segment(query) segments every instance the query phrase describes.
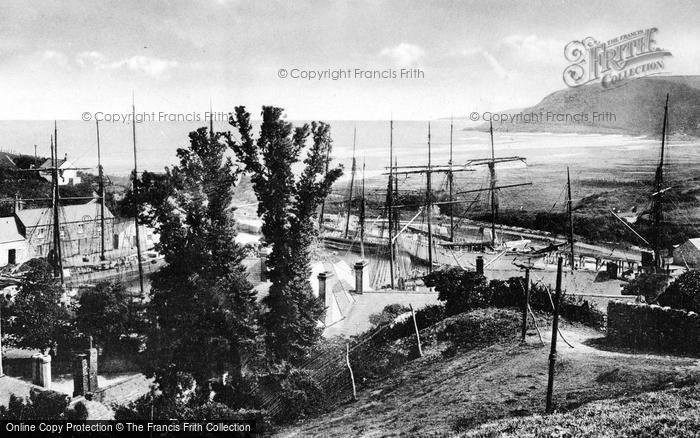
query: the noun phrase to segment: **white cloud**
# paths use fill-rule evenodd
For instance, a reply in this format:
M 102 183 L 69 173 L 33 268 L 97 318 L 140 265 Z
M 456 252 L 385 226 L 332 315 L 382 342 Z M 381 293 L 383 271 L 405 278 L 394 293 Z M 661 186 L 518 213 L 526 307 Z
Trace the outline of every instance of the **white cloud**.
M 148 57 L 140 55 L 137 55 L 115 63 L 116 66 L 124 66 L 131 70 L 145 73 L 151 76 L 158 77 L 168 70 L 172 69 L 179 64 L 175 61 Z
M 399 45 L 392 47 L 388 47 L 381 50 L 380 56 L 389 57 L 400 67 L 413 67 L 417 66 L 425 55 L 425 51 L 419 46 L 407 43 L 400 43 Z
M 97 68 L 105 68 L 107 63 L 107 57 L 100 52 L 92 51 L 88 51 L 79 53 L 76 57 L 76 63 L 81 67 L 87 67 L 89 66 Z
M 53 50 L 46 50 L 41 53 L 41 58 L 45 61 L 63 66 L 67 65 L 68 61 L 67 57 L 61 52 Z
M 176 61 L 138 55 L 116 61 L 110 61 L 104 54 L 94 51 L 82 52 L 76 56 L 76 63 L 81 67 L 91 67 L 97 69 L 118 69 L 125 68 L 129 70 L 143 73 L 153 77 L 159 77 L 167 71 L 179 65 Z

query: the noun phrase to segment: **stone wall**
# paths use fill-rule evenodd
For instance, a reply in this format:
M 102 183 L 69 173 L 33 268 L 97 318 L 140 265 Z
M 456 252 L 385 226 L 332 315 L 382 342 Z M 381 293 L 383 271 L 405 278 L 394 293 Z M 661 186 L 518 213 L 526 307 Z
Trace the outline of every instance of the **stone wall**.
M 607 315 L 607 338 L 610 343 L 637 349 L 649 349 L 658 350 L 681 354 L 700 355 L 700 314 L 654 305 L 616 301 L 608 302 Z
M 136 400 L 142 396 L 148 394 L 153 380 L 146 377 L 142 374 L 138 374 L 121 381 L 99 389 L 92 394 L 92 399 L 107 405 L 124 405 Z

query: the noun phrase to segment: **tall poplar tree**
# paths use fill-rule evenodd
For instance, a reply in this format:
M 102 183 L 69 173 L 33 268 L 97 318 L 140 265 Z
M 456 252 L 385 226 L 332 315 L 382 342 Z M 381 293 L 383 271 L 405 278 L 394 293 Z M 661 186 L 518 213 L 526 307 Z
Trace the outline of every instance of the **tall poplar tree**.
M 141 177 L 137 202 L 141 208 L 141 217 L 156 228 L 161 238 L 156 248 L 164 255 L 167 264 L 152 276 L 152 298 L 147 312 L 151 327 L 147 337 L 147 349 L 157 374 L 175 371 L 191 373 L 201 385 L 203 380 L 227 372 L 234 378 L 241 377 L 247 358 L 254 355 L 257 332 L 258 307 L 255 292 L 247 279 L 247 273 L 243 264 L 244 252 L 242 246 L 235 242 L 236 233 L 232 204 L 233 190 L 239 174 L 231 159 L 226 157 L 227 143 L 220 133 L 211 133 L 204 127 L 190 133 L 190 146 L 176 151 L 180 163 L 162 175 L 146 173 Z
M 325 311 L 323 302 L 313 296 L 309 279 L 311 272 L 309 251 L 316 233 L 314 218 L 318 207 L 329 193 L 332 185 L 342 174 L 342 166 L 326 170 L 332 146 L 329 124 L 318 122 L 297 127 L 283 120 L 283 109 L 264 105 L 262 112 L 262 122 L 258 138 L 254 139 L 250 116 L 244 107 L 236 107 L 235 114 L 230 117 L 230 123 L 239 132 L 239 139 L 228 136 L 229 145 L 250 175 L 254 190 L 259 200 L 258 213 L 263 221 L 262 233 L 272 252 L 267 259 L 271 285 L 269 293 L 263 300 L 265 307 L 261 319 L 269 352 L 273 361 L 298 362 L 321 335 L 319 323 Z M 300 163 L 302 153 L 310 136 L 311 142 L 304 160 Z

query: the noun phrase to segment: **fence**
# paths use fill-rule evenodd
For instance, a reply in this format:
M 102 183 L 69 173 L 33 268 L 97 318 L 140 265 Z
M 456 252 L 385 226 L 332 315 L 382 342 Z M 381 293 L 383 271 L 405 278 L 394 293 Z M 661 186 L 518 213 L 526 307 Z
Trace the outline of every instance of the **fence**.
M 612 301 L 608 303 L 607 330 L 607 338 L 609 342 L 634 348 L 660 350 L 685 354 L 700 355 L 700 315 L 694 312 L 690 312 L 653 305 Z

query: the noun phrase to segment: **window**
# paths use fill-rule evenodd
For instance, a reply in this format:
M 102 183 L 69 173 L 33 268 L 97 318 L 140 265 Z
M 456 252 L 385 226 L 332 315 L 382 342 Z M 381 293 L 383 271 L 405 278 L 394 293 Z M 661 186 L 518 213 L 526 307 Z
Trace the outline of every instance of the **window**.
M 43 239 L 45 236 L 45 229 L 42 227 L 38 227 L 36 230 L 36 235 L 37 239 Z
M 60 228 L 60 232 L 59 234 L 60 238 L 65 238 L 65 226 L 61 226 Z
M 79 234 L 83 234 L 84 232 L 84 224 L 78 224 L 77 229 L 77 233 Z

